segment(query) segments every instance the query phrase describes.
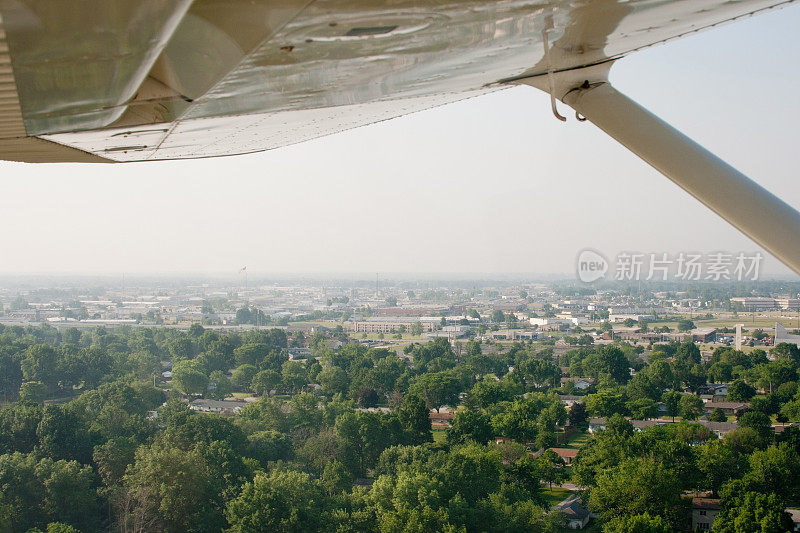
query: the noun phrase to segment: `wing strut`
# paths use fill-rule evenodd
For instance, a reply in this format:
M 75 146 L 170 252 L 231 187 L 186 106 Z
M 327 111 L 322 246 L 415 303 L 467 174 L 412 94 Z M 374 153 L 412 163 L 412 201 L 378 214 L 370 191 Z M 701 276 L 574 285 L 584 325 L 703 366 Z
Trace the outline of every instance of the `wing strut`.
M 556 87 L 557 97 L 694 197 L 773 255 L 800 275 L 800 213 L 785 202 L 614 88 L 606 79 L 610 63 L 606 65 L 562 73 Z M 548 83 L 538 77 L 518 80 L 514 82 L 533 86 L 548 92 Z

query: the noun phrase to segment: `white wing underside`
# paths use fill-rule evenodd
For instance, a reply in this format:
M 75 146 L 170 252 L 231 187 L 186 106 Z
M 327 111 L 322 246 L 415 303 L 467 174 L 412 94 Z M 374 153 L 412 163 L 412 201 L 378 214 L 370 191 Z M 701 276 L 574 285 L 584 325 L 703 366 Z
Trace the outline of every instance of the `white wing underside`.
M 237 0 L 86 0 L 77 3 L 53 0 L 0 0 L 0 159 L 27 161 L 132 161 L 194 158 L 241 154 L 272 149 L 506 88 L 507 81 L 606 62 L 658 43 L 790 2 L 770 0 L 592 0 L 574 1 L 470 0 L 460 1 L 296 0 L 244 2 Z M 545 61 L 542 34 L 545 28 L 552 50 Z

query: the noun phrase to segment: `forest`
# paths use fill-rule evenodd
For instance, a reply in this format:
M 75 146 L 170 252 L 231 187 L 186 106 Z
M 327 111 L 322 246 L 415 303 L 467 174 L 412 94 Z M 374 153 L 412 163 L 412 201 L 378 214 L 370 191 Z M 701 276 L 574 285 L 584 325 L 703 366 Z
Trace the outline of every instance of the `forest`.
M 786 509 L 800 503 L 800 428 L 784 423 L 800 419 L 797 346 L 743 352 L 719 346 L 706 361 L 692 342 L 637 346 L 622 343 L 576 348 L 556 357 L 552 347 L 529 343 L 450 343 L 444 339 L 408 344 L 403 353 L 351 343 L 339 330 L 308 337 L 279 329 L 218 332 L 195 325 L 188 330 L 126 327 L 87 330 L 5 326 L 0 335 L 0 532 L 286 531 L 477 532 L 563 531 L 566 523 L 549 495 L 554 484 L 574 483 L 583 503 L 596 514 L 597 527 L 609 533 L 688 530 L 691 495 L 701 492 L 721 499 L 714 532 L 780 532 L 792 529 Z M 734 417 L 721 412 L 704 413 L 699 393 L 707 383 L 729 383 L 728 399 L 749 405 Z M 253 397 L 232 416 L 192 411 L 191 400 L 228 398 L 233 394 Z M 551 451 L 569 432 L 586 437 L 571 465 Z M 720 438 L 698 420 L 736 421 L 736 428 Z M 452 412 L 448 428 L 433 430 L 431 413 Z M 677 420 L 639 430 L 632 420 Z M 604 417 L 605 429 L 587 433 L 591 417 Z M 594 384 L 582 391 L 565 374 L 587 378 Z M 289 357 L 294 348 L 308 348 L 312 356 L 300 361 Z M 568 408 L 561 398 L 566 395 L 580 399 Z

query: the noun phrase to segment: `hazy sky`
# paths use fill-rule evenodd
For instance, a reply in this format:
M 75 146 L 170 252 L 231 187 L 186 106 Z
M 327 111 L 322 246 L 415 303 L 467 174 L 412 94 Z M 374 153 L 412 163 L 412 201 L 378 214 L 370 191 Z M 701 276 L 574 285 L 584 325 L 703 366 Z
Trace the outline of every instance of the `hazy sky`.
M 231 158 L 115 165 L 31 165 L 0 162 L 0 273 L 234 272 L 243 265 L 259 273 L 390 272 L 572 273 L 577 252 L 589 246 L 611 256 L 621 249 L 648 252 L 713 251 L 752 252 L 758 247 L 589 123 L 560 123 L 551 115 L 547 96 L 532 88 L 520 87 L 275 151 Z M 612 81 L 620 89 L 790 203 L 800 207 L 800 187 L 795 164 L 800 143 L 800 85 L 799 6 L 794 6 L 649 49 L 619 61 L 612 71 Z M 764 272 L 781 276 L 789 271 L 770 258 Z

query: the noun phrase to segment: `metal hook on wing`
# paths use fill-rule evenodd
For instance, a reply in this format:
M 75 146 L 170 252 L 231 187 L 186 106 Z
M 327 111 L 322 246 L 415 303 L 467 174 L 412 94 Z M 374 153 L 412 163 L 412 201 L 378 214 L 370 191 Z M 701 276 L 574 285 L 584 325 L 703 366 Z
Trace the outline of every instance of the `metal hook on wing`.
M 548 29 L 552 27 L 552 17 L 547 16 L 545 26 L 542 31 L 543 43 L 545 58 L 547 65 L 547 71 L 549 87 L 549 91 L 552 111 L 555 117 L 561 121 L 566 122 L 566 117 L 561 115 L 558 111 L 555 95 L 555 85 L 553 75 L 553 67 L 549 55 L 549 45 L 547 33 Z

